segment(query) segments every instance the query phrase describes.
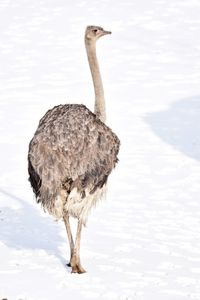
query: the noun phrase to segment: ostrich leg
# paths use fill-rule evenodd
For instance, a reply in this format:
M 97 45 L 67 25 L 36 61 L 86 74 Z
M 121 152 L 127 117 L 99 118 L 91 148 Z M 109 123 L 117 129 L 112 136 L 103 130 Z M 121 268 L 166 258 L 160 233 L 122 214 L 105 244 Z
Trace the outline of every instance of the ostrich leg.
M 74 243 L 72 234 L 69 220 L 69 215 L 67 214 L 65 214 L 63 218 L 64 220 L 65 225 L 68 237 L 70 248 L 70 260 L 68 264 L 69 268 L 71 265 L 72 255 L 74 251 Z
M 79 273 L 79 274 L 87 272 L 82 268 L 80 261 L 80 242 L 81 238 L 82 222 L 80 221 L 78 221 L 77 231 L 75 243 L 73 252 L 72 257 L 70 261 L 70 262 L 72 269 L 72 273 Z

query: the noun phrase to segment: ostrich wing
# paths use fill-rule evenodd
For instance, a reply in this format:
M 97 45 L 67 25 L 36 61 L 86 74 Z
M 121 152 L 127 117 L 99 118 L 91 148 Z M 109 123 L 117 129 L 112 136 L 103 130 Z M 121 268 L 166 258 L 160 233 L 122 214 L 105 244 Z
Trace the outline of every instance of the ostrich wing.
M 58 192 L 63 185 L 70 183 L 70 190 L 75 186 L 84 198 L 84 191 L 87 186 L 92 194 L 99 186 L 101 188 L 106 182 L 108 176 L 114 167 L 117 161 L 117 156 L 119 148 L 119 141 L 116 135 L 89 110 L 84 105 L 60 105 L 47 112 L 45 116 L 41 119 L 37 130 L 29 146 L 29 171 L 31 183 L 36 194 L 41 201 L 55 198 Z M 38 184 L 34 188 L 34 179 Z

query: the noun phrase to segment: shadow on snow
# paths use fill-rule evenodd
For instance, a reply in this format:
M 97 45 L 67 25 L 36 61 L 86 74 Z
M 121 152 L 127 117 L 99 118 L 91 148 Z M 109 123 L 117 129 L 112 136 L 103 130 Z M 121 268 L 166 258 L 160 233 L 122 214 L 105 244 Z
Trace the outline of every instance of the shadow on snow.
M 6 197 L 12 198 L 16 200 L 20 205 L 20 209 L 14 209 L 7 207 L 1 208 L 0 213 L 0 238 L 3 243 L 9 247 L 17 249 L 28 249 L 37 250 L 35 249 L 45 250 L 49 254 L 59 258 L 62 264 L 65 265 L 66 263 L 59 250 L 59 248 L 63 243 L 67 241 L 67 236 L 66 241 L 60 236 L 60 232 L 58 226 L 50 219 L 41 216 L 34 207 L 22 199 L 0 188 L 0 194 Z
M 197 97 L 188 98 L 175 102 L 169 109 L 164 111 L 151 113 L 147 115 L 144 119 L 150 126 L 154 133 L 161 139 L 165 142 L 173 146 L 177 150 L 194 159 L 200 160 L 200 96 L 195 96 Z

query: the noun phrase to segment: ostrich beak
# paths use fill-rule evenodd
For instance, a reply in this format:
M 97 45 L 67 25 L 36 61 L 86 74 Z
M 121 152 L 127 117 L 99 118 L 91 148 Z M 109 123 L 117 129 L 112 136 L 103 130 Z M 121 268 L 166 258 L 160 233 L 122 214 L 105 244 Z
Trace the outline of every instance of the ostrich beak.
M 113 32 L 104 30 L 103 33 L 103 35 L 111 34 Z

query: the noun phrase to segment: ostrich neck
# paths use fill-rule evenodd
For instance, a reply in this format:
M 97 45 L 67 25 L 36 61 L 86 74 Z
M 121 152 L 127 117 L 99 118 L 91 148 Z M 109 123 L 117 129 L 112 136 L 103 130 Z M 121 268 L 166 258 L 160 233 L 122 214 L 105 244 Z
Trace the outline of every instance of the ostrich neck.
M 94 111 L 97 117 L 103 122 L 107 121 L 106 120 L 105 102 L 104 95 L 103 85 L 102 81 L 98 62 L 96 52 L 96 44 L 94 43 L 90 43 L 86 41 L 85 43 L 86 47 L 86 50 L 88 58 L 90 68 L 93 81 L 95 96 L 95 106 Z

